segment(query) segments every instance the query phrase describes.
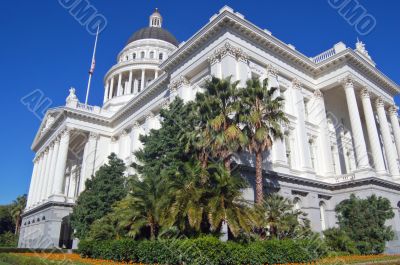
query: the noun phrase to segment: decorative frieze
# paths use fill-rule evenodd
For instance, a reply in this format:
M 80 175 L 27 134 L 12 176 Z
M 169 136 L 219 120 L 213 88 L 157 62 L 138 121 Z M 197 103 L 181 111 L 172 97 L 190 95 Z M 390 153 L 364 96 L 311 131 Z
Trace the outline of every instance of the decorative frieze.
M 226 42 L 222 47 L 215 49 L 212 55 L 208 58 L 208 63 L 213 64 L 220 61 L 221 59 L 227 55 L 230 55 L 234 57 L 238 60 L 246 62 L 248 61 L 248 55 L 240 48 L 235 47 L 233 46 L 228 42 Z

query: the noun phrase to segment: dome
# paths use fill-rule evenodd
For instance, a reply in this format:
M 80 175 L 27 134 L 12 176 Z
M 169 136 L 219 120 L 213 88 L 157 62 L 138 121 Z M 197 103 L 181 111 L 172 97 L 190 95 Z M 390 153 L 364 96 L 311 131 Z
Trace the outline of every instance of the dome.
M 168 31 L 160 27 L 146 27 L 139 30 L 132 35 L 129 39 L 127 43 L 128 44 L 134 41 L 144 39 L 156 39 L 165 41 L 172 44 L 177 47 L 178 47 L 179 43 L 175 37 Z

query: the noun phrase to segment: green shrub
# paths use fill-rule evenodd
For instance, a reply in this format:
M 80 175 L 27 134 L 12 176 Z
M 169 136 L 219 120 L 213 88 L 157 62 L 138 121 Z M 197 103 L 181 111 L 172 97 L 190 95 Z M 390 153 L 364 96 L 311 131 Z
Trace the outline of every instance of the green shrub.
M 359 252 L 354 241 L 352 241 L 350 237 L 342 230 L 338 228 L 331 228 L 324 231 L 325 240 L 326 244 L 330 251 L 341 252 L 339 253 L 355 254 L 359 254 Z
M 9 231 L 2 234 L 0 234 L 0 247 L 17 247 L 18 243 L 18 236 L 13 233 Z
M 257 241 L 245 244 L 230 242 L 222 242 L 213 237 L 204 237 L 195 239 L 185 239 L 150 241 L 137 241 L 126 239 L 122 240 L 104 241 L 81 241 L 79 244 L 79 251 L 82 256 L 86 257 L 119 261 L 130 261 L 139 263 L 154 264 L 153 263 L 174 265 L 183 264 L 194 264 L 225 265 L 248 264 L 252 265 L 271 264 L 297 262 L 309 262 L 320 258 L 323 253 L 321 246 L 322 241 L 318 239 L 312 240 L 275 240 Z

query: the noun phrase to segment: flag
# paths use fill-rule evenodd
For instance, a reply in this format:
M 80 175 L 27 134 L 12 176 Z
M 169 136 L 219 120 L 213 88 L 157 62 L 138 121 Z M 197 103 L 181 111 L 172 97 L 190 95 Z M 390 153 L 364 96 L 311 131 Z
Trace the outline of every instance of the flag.
M 94 72 L 95 66 L 95 58 L 93 58 L 89 72 L 89 73 L 91 76 Z

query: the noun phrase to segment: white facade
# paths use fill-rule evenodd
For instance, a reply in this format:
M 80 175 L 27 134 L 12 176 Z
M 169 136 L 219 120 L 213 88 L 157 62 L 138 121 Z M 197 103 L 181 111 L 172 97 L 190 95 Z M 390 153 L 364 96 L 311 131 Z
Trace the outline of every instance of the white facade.
M 340 41 L 330 49 L 314 57 L 308 57 L 276 38 L 267 30 L 262 30 L 228 7 L 224 7 L 216 14 L 211 17 L 209 22 L 188 40 L 177 47 L 170 42 L 159 38 L 144 38 L 128 43 L 118 55 L 117 62 L 106 74 L 104 80 L 104 106 L 88 106 L 80 103 L 72 88 L 64 106 L 49 110 L 35 138 L 32 148 L 36 153 L 26 211 L 24 215 L 19 247 L 49 247 L 40 242 L 49 242 L 49 246 L 69 245 L 63 241 L 60 245 L 60 234 L 66 233 L 61 220 L 70 212 L 75 200 L 84 187 L 84 182 L 106 161 L 109 153 L 114 152 L 127 163 L 134 159 L 132 154 L 141 147 L 139 135 L 160 127 L 158 111 L 176 97 L 180 97 L 185 101 L 192 100 L 207 79 L 213 76 L 224 78 L 230 76 L 243 86 L 249 77 L 269 78 L 270 85 L 278 87 L 285 100 L 285 111 L 290 121 L 286 128 L 284 140 L 275 142 L 263 166 L 268 176 L 265 186 L 267 190 L 275 190 L 294 199 L 297 205 L 309 214 L 313 228 L 317 231 L 334 226 L 336 221 L 333 210 L 336 204 L 353 193 L 363 197 L 373 193 L 390 199 L 397 216 L 390 222 L 396 231 L 400 231 L 400 220 L 398 206 L 400 191 L 399 159 L 400 155 L 400 129 L 394 97 L 400 91 L 400 87 L 377 69 L 363 43 L 358 42 L 355 49 L 350 48 Z M 244 154 L 239 161 L 248 169 L 244 174 L 251 182 L 254 178 L 253 160 Z M 162 28 L 162 17 L 156 11 L 150 18 L 150 28 Z M 254 199 L 254 191 L 250 189 L 245 194 L 247 198 Z

